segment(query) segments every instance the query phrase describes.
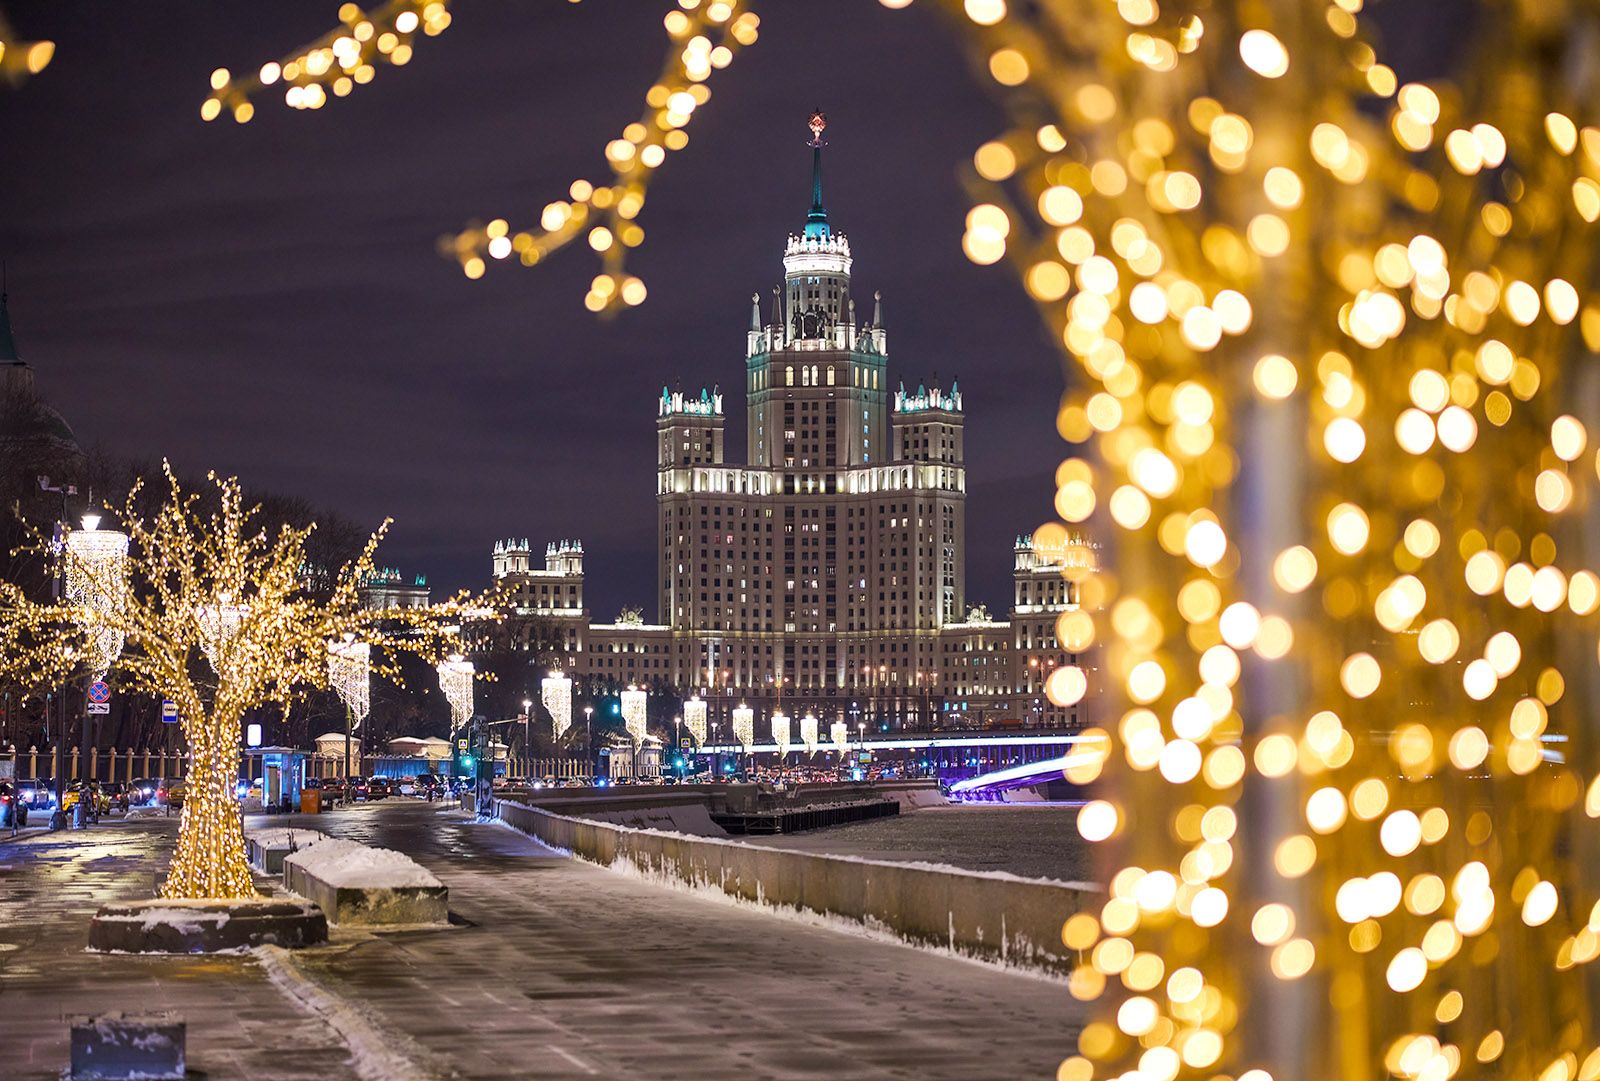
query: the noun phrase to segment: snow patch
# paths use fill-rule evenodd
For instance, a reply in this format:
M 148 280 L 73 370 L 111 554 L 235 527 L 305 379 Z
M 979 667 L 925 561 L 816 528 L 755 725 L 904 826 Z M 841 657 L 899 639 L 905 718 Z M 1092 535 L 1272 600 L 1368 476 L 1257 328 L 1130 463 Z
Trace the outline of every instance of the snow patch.
M 262 946 L 253 951 L 270 982 L 292 1003 L 321 1020 L 336 1032 L 349 1050 L 351 1073 L 363 1081 L 430 1081 L 439 1075 L 416 1061 L 424 1054 L 407 1035 L 385 1028 L 355 1004 L 340 997 L 304 972 L 288 950 L 274 946 Z
M 340 838 L 329 838 L 286 856 L 285 863 L 296 865 L 309 875 L 331 886 L 364 889 L 387 889 L 443 886 L 438 878 L 404 854 L 393 850 L 368 846 Z

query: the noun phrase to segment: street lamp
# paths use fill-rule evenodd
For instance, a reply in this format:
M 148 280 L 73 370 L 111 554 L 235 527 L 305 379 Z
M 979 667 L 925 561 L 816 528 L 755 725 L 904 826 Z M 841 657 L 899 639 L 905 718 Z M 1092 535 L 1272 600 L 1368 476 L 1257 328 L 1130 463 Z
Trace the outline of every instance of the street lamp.
M 586 748 L 587 760 L 586 767 L 592 774 L 595 761 L 592 738 L 592 725 L 591 720 L 594 709 L 591 705 L 584 707 L 586 726 Z
M 524 756 L 525 760 L 524 779 L 531 783 L 532 772 L 531 741 L 531 714 L 532 700 L 524 698 L 522 702 L 525 733 Z

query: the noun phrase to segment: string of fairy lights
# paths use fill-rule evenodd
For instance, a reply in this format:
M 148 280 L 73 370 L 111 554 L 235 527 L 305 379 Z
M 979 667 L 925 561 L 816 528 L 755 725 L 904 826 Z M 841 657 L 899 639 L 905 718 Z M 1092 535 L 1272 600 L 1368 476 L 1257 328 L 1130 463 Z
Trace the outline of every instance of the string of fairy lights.
M 1 12 L 0 15 L 0 80 L 14 86 L 41 72 L 49 65 L 55 54 L 55 42 L 48 40 L 27 40 L 20 37 Z
M 269 529 L 256 508 L 245 506 L 237 480 L 210 477 L 209 510 L 165 468 L 166 496 L 149 518 L 142 513 L 143 487 L 137 484 L 116 516 L 119 529 L 98 529 L 92 520 L 57 548 L 49 538 L 35 537 L 31 549 L 60 562 L 68 588 L 62 602 L 37 603 L 13 583 L 0 581 L 0 671 L 32 682 L 55 683 L 88 665 L 94 675 L 115 663 L 114 677 L 124 691 L 176 701 L 191 764 L 176 850 L 160 894 L 165 897 L 223 899 L 256 896 L 245 855 L 235 787 L 240 763 L 241 721 L 245 710 L 272 703 L 286 708 L 310 690 L 331 687 L 364 716 L 371 673 L 403 685 L 397 659 L 409 653 L 432 660 L 460 647 L 460 623 L 497 618 L 484 602 L 458 595 L 426 608 L 365 608 L 358 587 L 372 576 L 374 552 L 388 525 L 370 537 L 357 557 L 333 574 L 326 598 L 308 589 L 306 543 L 315 527 Z
M 580 238 L 601 258 L 601 272 L 594 277 L 584 300 L 587 309 L 604 314 L 644 302 L 648 290 L 643 281 L 626 270 L 626 253 L 643 242 L 645 234 L 637 219 L 645 204 L 649 183 L 670 154 L 688 146 L 688 126 L 698 110 L 710 100 L 709 80 L 714 71 L 728 67 L 739 48 L 755 43 L 759 34 L 759 17 L 739 0 L 679 0 L 662 20 L 669 40 L 664 67 L 645 95 L 645 111 L 604 147 L 611 179 L 598 184 L 582 178 L 572 181 L 565 199 L 552 200 L 542 208 L 537 226 L 514 229 L 504 217 L 466 228 L 440 246 L 457 259 L 466 277 L 477 279 L 496 262 L 514 262 L 530 267 Z
M 1056 627 L 1063 648 L 1100 651 L 1105 755 L 1068 773 L 1098 786 L 1078 831 L 1105 851 L 1106 900 L 1066 921 L 1062 938 L 1080 957 L 1069 990 L 1092 1009 L 1059 1079 L 1527 1077 L 1553 1081 L 1600 1078 L 1600 1057 L 1582 969 L 1600 955 L 1600 889 L 1584 858 L 1600 804 L 1595 743 L 1580 706 L 1595 692 L 1596 533 L 1585 519 L 1598 386 L 1578 361 L 1600 345 L 1592 223 L 1600 219 L 1600 130 L 1593 125 L 1593 12 L 1483 4 L 1464 84 L 1404 82 L 1363 37 L 1361 2 L 1224 4 L 1139 0 L 1099 3 L 941 2 L 1016 124 L 975 152 L 964 251 L 978 265 L 1011 261 L 1073 368 L 1057 427 L 1085 451 L 1060 463 L 1052 544 L 1074 563 L 1071 527 L 1107 539 L 1107 570 L 1082 582 L 1084 604 Z M 1088 694 L 1087 680 L 1062 674 L 1047 689 L 1063 705 Z

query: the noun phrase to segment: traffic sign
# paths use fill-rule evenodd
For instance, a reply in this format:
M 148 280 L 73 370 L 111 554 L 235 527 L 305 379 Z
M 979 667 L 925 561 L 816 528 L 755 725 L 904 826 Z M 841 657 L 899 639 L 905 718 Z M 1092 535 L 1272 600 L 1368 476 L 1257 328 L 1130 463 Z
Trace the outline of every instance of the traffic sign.
M 164 700 L 162 704 L 161 719 L 163 723 L 177 723 L 178 719 L 178 707 L 176 702 L 172 700 Z
M 109 686 L 102 680 L 97 680 L 91 684 L 88 690 L 88 697 L 91 703 L 104 704 L 109 702 L 111 695 Z
M 95 702 L 91 700 L 86 707 L 86 713 L 93 715 L 97 714 L 104 715 L 108 715 L 110 710 L 108 702 Z
M 458 748 L 460 752 L 465 753 L 468 749 L 468 739 L 457 739 Z

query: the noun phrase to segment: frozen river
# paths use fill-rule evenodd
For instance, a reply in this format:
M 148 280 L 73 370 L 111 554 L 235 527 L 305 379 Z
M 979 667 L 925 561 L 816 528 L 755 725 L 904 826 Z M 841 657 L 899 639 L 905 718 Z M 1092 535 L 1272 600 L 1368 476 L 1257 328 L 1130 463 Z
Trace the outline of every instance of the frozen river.
M 1004 871 L 1029 877 L 1050 878 L 1066 881 L 1092 881 L 1094 877 L 1086 846 L 1075 830 L 1077 806 L 1064 804 L 968 804 L 924 809 L 873 821 L 786 836 L 747 838 L 752 844 L 900 862 L 942 863 L 978 871 Z

